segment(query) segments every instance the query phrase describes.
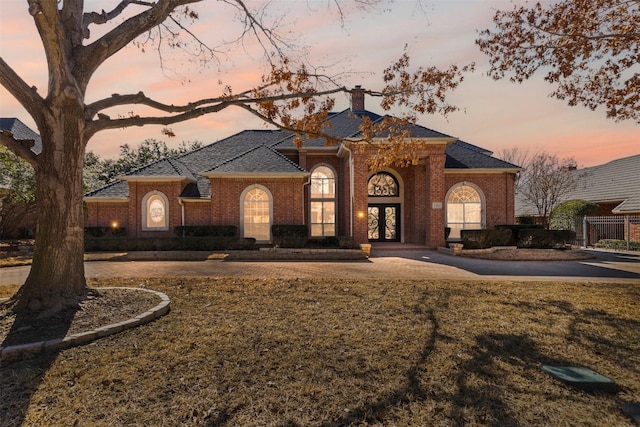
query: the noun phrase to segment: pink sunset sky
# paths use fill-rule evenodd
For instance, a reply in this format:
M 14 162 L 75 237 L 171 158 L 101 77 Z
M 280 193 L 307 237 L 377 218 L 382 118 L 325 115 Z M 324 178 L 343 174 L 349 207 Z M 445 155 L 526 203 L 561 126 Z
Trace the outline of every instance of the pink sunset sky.
M 419 119 L 420 124 L 498 153 L 502 150 L 517 147 L 533 152 L 544 151 L 562 157 L 574 157 L 580 167 L 597 165 L 619 158 L 640 154 L 640 125 L 632 121 L 617 123 L 606 118 L 603 109 L 592 111 L 583 107 L 570 107 L 561 101 L 547 97 L 553 88 L 545 83 L 541 73 L 522 85 L 487 78 L 488 61 L 474 44 L 478 31 L 491 26 L 495 9 L 511 9 L 513 2 L 506 0 L 391 0 L 367 11 L 354 8 L 350 0 L 341 1 L 346 18 L 343 27 L 339 21 L 335 2 L 327 0 L 273 0 L 264 16 L 267 22 L 279 21 L 284 34 L 292 38 L 299 47 L 307 46 L 308 61 L 315 65 L 330 66 L 333 73 L 341 73 L 341 83 L 350 87 L 356 85 L 375 90 L 382 88 L 382 71 L 401 55 L 406 44 L 413 65 L 446 67 L 451 64 L 464 65 L 475 61 L 476 69 L 451 96 L 451 101 L 462 109 L 446 117 L 426 115 Z M 164 71 L 155 50 L 148 48 L 144 54 L 136 47 L 127 47 L 106 62 L 93 78 L 87 94 L 88 103 L 115 93 L 124 94 L 141 92 L 161 102 L 179 104 L 221 94 L 220 82 L 231 85 L 235 93 L 257 85 L 262 72 L 260 53 L 255 44 L 247 43 L 220 57 L 220 63 L 209 63 L 205 66 L 192 62 L 184 52 L 165 51 Z M 163 140 L 172 147 L 183 141 L 199 141 L 208 144 L 248 128 L 265 128 L 261 122 L 240 109 L 230 110 L 171 126 L 177 137 L 170 139 L 161 134 L 161 126 L 106 131 L 96 135 L 87 148 L 105 158 L 117 156 L 121 144 L 135 146 L 147 138 Z M 41 95 L 46 95 L 47 79 L 45 57 L 26 0 L 3 0 L 0 4 L 0 56 L 30 85 L 36 86 Z M 233 9 L 219 2 L 210 0 L 194 6 L 201 18 L 189 28 L 211 47 L 236 37 L 240 28 L 235 19 Z M 5 89 L 0 87 L 0 117 L 17 117 L 35 130 L 34 122 Z M 90 11 L 111 10 L 118 1 L 93 0 L 85 2 Z M 366 98 L 366 108 L 380 114 L 385 114 L 375 98 Z M 340 95 L 336 99 L 336 111 L 349 107 L 347 96 Z M 268 2 L 247 0 L 249 6 L 264 4 Z M 93 29 L 94 37 L 101 29 Z

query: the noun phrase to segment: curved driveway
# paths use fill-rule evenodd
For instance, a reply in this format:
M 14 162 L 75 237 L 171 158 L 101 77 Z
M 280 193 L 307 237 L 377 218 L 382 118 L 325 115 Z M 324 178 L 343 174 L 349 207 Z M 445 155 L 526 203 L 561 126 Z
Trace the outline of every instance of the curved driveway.
M 106 277 L 157 277 L 162 276 L 243 277 L 356 278 L 385 279 L 455 279 L 478 280 L 548 280 L 640 283 L 640 254 L 591 251 L 598 258 L 584 261 L 493 261 L 456 257 L 434 251 L 422 250 L 377 250 L 369 260 L 346 262 L 312 262 L 236 261 L 213 260 L 199 261 L 94 261 L 85 263 L 86 276 L 91 278 Z M 0 285 L 24 283 L 30 266 L 0 269 Z

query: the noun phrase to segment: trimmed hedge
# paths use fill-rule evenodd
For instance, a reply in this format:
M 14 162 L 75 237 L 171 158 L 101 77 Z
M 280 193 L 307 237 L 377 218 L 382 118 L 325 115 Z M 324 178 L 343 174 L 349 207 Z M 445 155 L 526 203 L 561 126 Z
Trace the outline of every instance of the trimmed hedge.
M 625 240 L 611 239 L 601 239 L 596 243 L 595 247 L 598 248 L 612 249 L 621 250 L 627 250 L 627 243 Z M 640 242 L 631 241 L 629 244 L 629 250 L 640 251 Z
M 290 224 L 286 224 L 282 225 L 272 225 L 271 228 L 274 245 L 283 248 L 303 248 L 307 242 L 308 228 L 306 225 Z
M 109 227 L 85 227 L 84 232 L 85 236 L 97 238 L 104 237 L 115 237 L 126 236 L 126 228 L 124 227 L 113 228 Z
M 505 224 L 495 225 L 494 229 L 510 229 L 512 233 L 509 241 L 505 246 L 516 246 L 519 238 L 520 231 L 524 230 L 533 229 L 543 229 L 543 224 L 525 224 L 521 223 L 519 224 Z
M 306 243 L 305 247 L 314 248 L 328 248 L 351 249 L 358 249 L 359 246 L 357 245 L 352 237 L 348 236 L 328 236 L 324 238 L 310 239 Z
M 503 229 L 493 229 L 471 230 L 461 230 L 461 238 L 465 249 L 483 249 L 495 246 L 505 246 L 510 240 L 512 233 L 510 229 L 507 228 Z
M 525 230 L 520 230 L 517 247 L 522 248 L 546 249 L 562 247 L 575 241 L 576 236 L 576 232 L 571 230 L 552 230 L 529 229 Z
M 86 237 L 85 240 L 85 252 L 90 252 L 137 251 L 206 251 L 229 250 L 250 250 L 255 249 L 255 239 L 251 238 L 240 239 L 236 237 L 196 237 L 138 238 L 129 237 L 111 238 L 107 237 L 97 238 Z
M 238 235 L 237 226 L 233 225 L 208 225 L 206 226 L 178 226 L 174 228 L 174 234 L 180 237 L 235 237 Z

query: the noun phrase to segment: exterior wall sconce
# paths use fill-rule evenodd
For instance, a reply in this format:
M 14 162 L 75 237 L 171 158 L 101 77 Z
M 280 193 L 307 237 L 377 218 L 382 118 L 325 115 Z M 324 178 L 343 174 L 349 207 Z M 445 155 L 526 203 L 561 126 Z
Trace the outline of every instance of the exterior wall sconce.
M 116 221 L 112 221 L 111 223 L 111 227 L 114 231 L 115 230 L 119 228 L 119 223 Z
M 364 211 L 358 211 L 357 214 L 357 218 L 360 219 L 364 219 L 365 217 L 366 216 Z

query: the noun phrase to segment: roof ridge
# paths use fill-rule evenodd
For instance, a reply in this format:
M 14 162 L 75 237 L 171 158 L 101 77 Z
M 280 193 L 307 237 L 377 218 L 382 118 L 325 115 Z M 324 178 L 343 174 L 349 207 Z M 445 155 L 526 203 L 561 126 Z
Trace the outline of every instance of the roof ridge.
M 240 158 L 261 147 L 264 147 L 264 144 L 260 144 L 253 147 L 228 159 L 221 163 L 215 165 L 205 171 L 206 172 L 207 172 L 225 165 Z M 269 148 L 270 150 L 269 146 L 264 148 Z

